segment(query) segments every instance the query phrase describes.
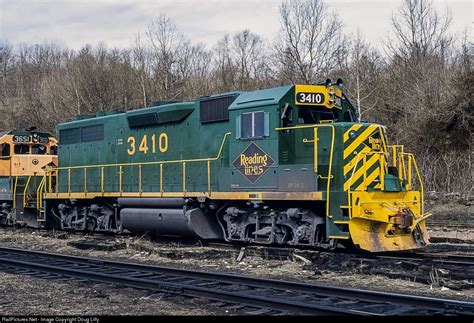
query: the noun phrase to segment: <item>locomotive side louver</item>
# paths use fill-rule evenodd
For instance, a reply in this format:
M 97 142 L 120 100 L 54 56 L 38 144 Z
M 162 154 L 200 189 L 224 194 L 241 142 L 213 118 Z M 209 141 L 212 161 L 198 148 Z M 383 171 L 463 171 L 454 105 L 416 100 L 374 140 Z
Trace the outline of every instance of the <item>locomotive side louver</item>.
M 175 122 L 180 122 L 187 118 L 194 110 L 193 108 L 184 108 L 177 106 L 176 109 L 172 109 L 167 111 L 163 111 L 157 110 L 144 112 L 139 110 L 135 111 L 127 112 L 127 119 L 130 128 L 144 127 L 157 125 Z
M 200 105 L 200 123 L 206 123 L 224 121 L 229 121 L 229 113 L 228 108 L 236 98 L 238 95 L 234 94 L 230 96 L 219 97 L 215 98 L 209 98 L 201 100 Z

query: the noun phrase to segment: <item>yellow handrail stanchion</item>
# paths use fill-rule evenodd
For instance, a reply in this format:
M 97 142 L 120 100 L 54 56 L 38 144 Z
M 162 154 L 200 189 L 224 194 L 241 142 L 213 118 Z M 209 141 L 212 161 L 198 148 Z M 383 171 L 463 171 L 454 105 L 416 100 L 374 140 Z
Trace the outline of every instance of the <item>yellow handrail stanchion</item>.
M 104 167 L 101 167 L 101 191 L 103 197 L 104 194 Z
M 408 157 L 407 167 L 408 169 L 407 173 L 408 185 L 408 189 L 411 190 L 412 186 L 412 161 L 411 154 L 409 154 Z
M 364 192 L 366 189 L 366 184 L 367 170 L 366 166 L 367 162 L 367 154 L 364 154 L 363 157 L 363 188 Z
M 50 168 L 47 173 L 48 175 L 48 185 L 49 193 L 53 192 L 52 191 L 52 172 L 51 168 Z
M 402 176 L 403 180 L 407 181 L 407 174 L 406 170 L 405 157 L 403 153 L 399 154 L 401 155 L 401 162 L 400 166 L 402 169 Z M 406 187 L 408 187 L 407 184 Z
M 403 171 L 402 166 L 403 168 L 402 161 L 403 156 L 399 153 L 398 153 L 397 157 L 399 166 L 398 167 L 398 173 L 400 181 L 403 181 Z
M 24 189 L 23 194 L 23 207 L 26 207 L 26 196 L 28 187 L 32 176 L 31 175 L 29 176 Z
M 87 168 L 84 168 L 84 193 L 87 194 Z
M 384 190 L 384 186 L 385 168 L 385 155 L 382 153 L 379 158 L 380 164 L 380 180 L 381 188 L 379 188 L 383 191 Z
M 71 169 L 68 169 L 68 194 L 72 193 L 71 192 Z
M 392 158 L 393 166 L 396 167 L 397 167 L 397 148 L 394 144 L 392 147 Z
M 45 173 L 37 189 L 36 202 L 37 208 L 41 210 L 42 208 L 42 192 L 45 187 L 46 189 L 46 173 Z
M 184 162 L 183 161 L 182 166 L 183 181 L 182 183 L 183 187 L 182 190 L 185 195 L 186 191 L 186 162 Z
M 162 197 L 164 192 L 163 189 L 163 164 L 160 164 L 160 190 Z
M 142 194 L 142 165 L 139 165 L 139 193 L 141 197 Z
M 318 128 L 314 128 L 314 171 L 317 175 L 318 171 Z
M 355 169 L 356 171 L 360 158 L 360 157 L 362 154 L 360 152 L 357 156 L 355 164 L 353 168 L 349 182 L 348 191 L 348 203 L 349 209 L 348 207 L 349 213 L 349 218 L 352 218 L 352 205 L 350 197 L 351 195 L 351 189 L 353 177 L 355 173 Z
M 411 155 L 413 159 L 413 163 L 415 167 L 415 171 L 416 171 L 420 187 L 421 195 L 421 207 L 420 205 L 421 214 L 424 214 L 424 185 L 422 179 L 421 174 L 417 165 L 416 159 L 415 158 L 413 154 L 409 154 Z
M 13 207 L 16 208 L 16 193 L 18 182 L 18 176 L 17 174 L 15 181 L 13 192 Z
M 124 166 L 119 166 L 119 192 L 121 196 L 122 194 L 122 167 Z
M 207 162 L 207 166 L 208 188 L 209 196 L 211 193 L 211 169 L 210 165 L 211 161 L 209 159 Z

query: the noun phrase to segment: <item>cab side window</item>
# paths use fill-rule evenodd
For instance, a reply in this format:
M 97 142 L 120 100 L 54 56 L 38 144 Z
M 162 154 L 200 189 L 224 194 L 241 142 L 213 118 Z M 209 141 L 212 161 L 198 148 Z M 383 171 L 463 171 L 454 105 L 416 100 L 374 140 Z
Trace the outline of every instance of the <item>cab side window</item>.
M 46 147 L 42 145 L 33 145 L 32 148 L 32 154 L 43 155 L 45 155 L 47 151 Z
M 269 137 L 269 113 L 262 111 L 255 112 L 243 113 L 241 116 L 237 117 L 237 122 L 236 126 L 237 130 L 237 139 L 251 139 Z
M 0 147 L 1 157 L 9 157 L 10 155 L 10 145 L 7 143 L 3 143 L 5 144 L 0 144 Z
M 58 147 L 56 146 L 51 146 L 50 149 L 50 155 L 57 155 L 58 153 Z
M 14 147 L 14 153 L 20 155 L 25 154 L 29 154 L 29 146 L 24 144 L 16 144 Z
M 280 118 L 281 120 L 281 127 L 286 127 L 290 126 L 293 120 L 293 108 L 288 103 L 280 110 L 282 111 L 281 114 Z

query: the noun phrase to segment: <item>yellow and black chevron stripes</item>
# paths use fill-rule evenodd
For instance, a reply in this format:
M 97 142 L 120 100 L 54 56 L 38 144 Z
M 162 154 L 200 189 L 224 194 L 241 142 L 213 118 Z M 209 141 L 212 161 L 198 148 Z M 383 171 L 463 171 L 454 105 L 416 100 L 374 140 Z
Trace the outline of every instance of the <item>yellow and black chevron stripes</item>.
M 346 175 L 352 170 L 355 165 L 355 164 L 357 161 L 357 154 L 353 154 L 355 155 L 349 157 L 350 161 L 346 162 L 344 165 L 344 175 Z M 371 151 L 371 149 L 367 146 L 365 146 L 358 152 L 363 153 L 367 153 Z M 362 154 L 359 159 L 359 167 L 362 163 Z
M 360 190 L 369 186 L 380 176 L 380 156 L 377 154 L 367 154 L 371 152 L 372 148 L 363 143 L 377 131 L 379 131 L 379 125 L 372 125 L 364 126 L 360 124 L 357 124 L 350 127 L 343 135 L 344 145 L 344 150 L 343 154 L 344 162 L 343 172 L 345 177 L 344 188 L 345 191 L 349 189 L 349 185 L 351 185 L 351 189 Z M 355 138 L 350 138 L 349 134 L 352 130 L 356 132 Z M 366 161 L 365 167 L 363 167 L 363 154 L 366 154 Z M 358 154 L 362 153 L 359 158 L 356 169 L 354 170 Z M 379 183 L 374 187 L 380 187 Z M 364 178 L 364 171 L 365 173 L 365 181 Z
M 361 178 L 363 182 L 364 171 L 366 171 L 366 178 L 365 183 L 368 187 L 373 180 L 369 181 L 373 174 L 379 167 L 379 157 L 380 156 L 377 154 L 367 156 L 367 161 L 364 168 L 362 162 L 359 162 L 357 169 L 352 177 L 352 173 L 350 173 L 346 180 L 344 184 L 344 189 L 346 192 L 349 188 L 349 185 L 352 184 L 352 187 L 359 185 L 359 181 Z
M 345 159 L 353 153 L 374 131 L 378 130 L 378 125 L 370 125 L 362 131 L 363 132 L 359 134 L 358 133 L 356 138 L 344 149 L 343 158 Z M 344 143 L 348 142 L 348 140 L 347 139 Z
M 344 144 L 349 138 L 349 133 L 352 131 L 357 131 L 363 126 L 360 124 L 356 124 L 352 126 L 344 133 L 343 138 Z

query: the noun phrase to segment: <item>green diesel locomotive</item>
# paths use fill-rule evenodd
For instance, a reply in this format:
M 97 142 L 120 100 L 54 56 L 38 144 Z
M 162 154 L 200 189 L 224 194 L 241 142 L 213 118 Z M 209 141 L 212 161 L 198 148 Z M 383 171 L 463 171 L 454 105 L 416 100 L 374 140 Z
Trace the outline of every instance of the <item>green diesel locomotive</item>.
M 48 168 L 42 188 L 44 192 L 40 217 L 46 216 L 48 226 L 59 226 L 63 229 L 108 232 L 149 232 L 156 235 L 191 237 L 253 243 L 334 248 L 340 243 L 371 251 L 403 250 L 422 247 L 429 244 L 425 221 L 430 214 L 424 212 L 422 181 L 413 155 L 404 151 L 402 146 L 388 146 L 385 127 L 377 124 L 356 122 L 356 111 L 343 93 L 341 82 L 333 84 L 329 81 L 314 85 L 292 85 L 249 92 L 235 92 L 203 97 L 194 101 L 164 104 L 126 112 L 102 112 L 59 125 L 59 166 Z

